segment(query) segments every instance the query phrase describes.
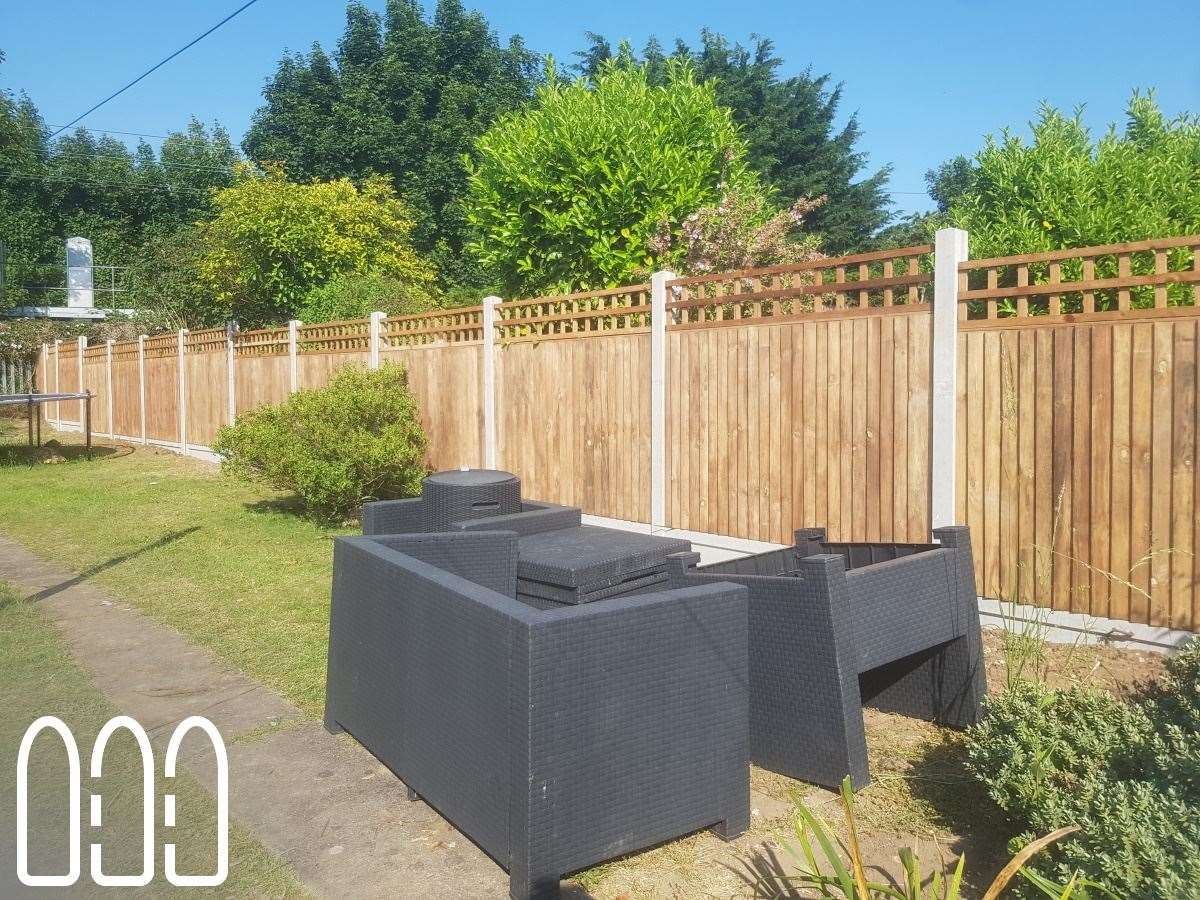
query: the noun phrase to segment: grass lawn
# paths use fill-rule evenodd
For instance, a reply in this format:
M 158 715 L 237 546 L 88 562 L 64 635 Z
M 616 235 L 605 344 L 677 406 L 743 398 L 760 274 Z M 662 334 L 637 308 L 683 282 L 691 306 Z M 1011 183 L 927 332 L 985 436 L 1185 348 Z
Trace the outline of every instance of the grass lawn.
M 6 861 L 15 861 L 16 755 L 24 730 L 39 716 L 50 713 L 62 719 L 75 734 L 83 769 L 81 800 L 82 846 L 81 878 L 75 889 L 81 894 L 101 890 L 90 884 L 87 848 L 94 838 L 88 825 L 88 761 L 96 733 L 116 712 L 75 664 L 56 633 L 34 605 L 21 601 L 0 581 L 0 700 L 6 712 L 0 718 L 3 776 L 0 783 L 0 845 Z M 160 773 L 158 799 L 168 790 L 176 792 L 179 823 L 173 831 L 159 827 L 155 882 L 143 890 L 153 897 L 176 892 L 218 897 L 238 896 L 305 897 L 288 865 L 267 851 L 234 822 L 230 834 L 230 877 L 220 888 L 180 890 L 165 883 L 161 846 L 166 841 L 177 843 L 177 868 L 184 873 L 202 873 L 215 868 L 215 803 L 209 794 L 185 773 L 168 789 Z M 101 788 L 104 824 L 100 832 L 106 871 L 113 875 L 140 870 L 141 810 L 141 759 L 131 735 L 118 730 L 106 750 Z M 66 866 L 67 759 L 59 737 L 47 731 L 38 738 L 30 758 L 30 859 L 33 872 L 63 872 Z M 14 866 L 5 865 L 0 880 L 0 893 L 9 897 L 19 890 Z
M 90 577 L 291 700 L 309 715 L 319 716 L 323 705 L 333 535 L 339 533 L 312 524 L 287 511 L 279 494 L 222 477 L 214 466 L 160 449 L 101 446 L 92 461 L 75 453 L 76 435 L 49 434 L 64 444 L 64 463 L 28 462 L 23 421 L 0 419 L 0 472 L 0 530 L 35 552 Z

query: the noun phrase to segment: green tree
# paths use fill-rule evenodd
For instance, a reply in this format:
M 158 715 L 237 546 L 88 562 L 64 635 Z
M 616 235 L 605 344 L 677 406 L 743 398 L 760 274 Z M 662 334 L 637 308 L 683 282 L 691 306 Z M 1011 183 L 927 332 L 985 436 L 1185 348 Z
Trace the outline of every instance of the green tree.
M 972 255 L 985 257 L 1020 254 L 1200 232 L 1200 119 L 1185 114 L 1168 121 L 1150 95 L 1134 93 L 1127 107 L 1127 120 L 1122 134 L 1113 126 L 1098 140 L 1093 140 L 1079 114 L 1067 115 L 1045 104 L 1033 124 L 1030 143 L 1006 130 L 998 137 L 988 136 L 984 148 L 976 155 L 967 188 L 950 200 L 949 219 L 970 232 Z
M 848 252 L 868 244 L 873 234 L 888 222 L 890 199 L 887 190 L 890 166 L 865 175 L 867 157 L 857 147 L 862 135 L 854 114 L 839 130 L 836 124 L 843 88 L 841 84 L 831 85 L 829 75 L 814 76 L 810 69 L 789 78 L 779 78 L 778 69 L 784 64 L 768 38 L 754 37 L 749 48 L 708 30 L 703 30 L 699 49 L 678 41 L 670 58 L 691 60 L 698 80 L 714 82 L 718 102 L 730 108 L 749 145 L 747 163 L 761 175 L 763 182 L 787 202 L 826 195 L 829 201 L 806 217 L 799 230 L 818 235 L 829 252 Z M 626 42 L 619 45 L 616 54 L 604 36 L 588 32 L 586 49 L 575 54 L 581 59 L 575 68 L 586 77 L 595 78 L 604 62 L 611 59 L 620 65 L 646 63 L 651 83 L 662 84 L 668 59 L 657 40 L 651 37 L 639 59 Z
M 264 92 L 264 100 L 242 145 L 254 160 L 280 162 L 292 178 L 361 179 L 371 174 L 388 174 L 412 208 L 415 217 L 414 246 L 434 258 L 445 280 L 451 283 L 478 282 L 482 276 L 463 260 L 468 228 L 462 202 L 467 187 L 463 156 L 472 152 L 473 141 L 501 114 L 520 107 L 533 94 L 535 58 L 516 37 L 503 47 L 480 14 L 464 10 L 460 0 L 439 0 L 432 19 L 427 21 L 418 0 L 389 0 L 383 18 L 356 1 L 348 5 L 346 27 L 332 59 L 316 44 L 307 55 L 285 56 Z
M 619 284 L 664 261 L 653 246 L 662 244 L 661 222 L 673 238 L 679 238 L 684 217 L 704 206 L 717 204 L 725 192 L 758 192 L 758 179 L 746 164 L 746 146 L 726 109 L 718 104 L 712 83 L 699 84 L 687 62 L 669 61 L 663 85 L 648 84 L 646 68 L 606 65 L 591 87 L 582 80 L 566 84 L 551 74 L 532 107 L 499 120 L 477 143 L 477 161 L 470 165 L 470 220 L 481 236 L 474 248 L 484 263 L 498 272 L 507 291 L 527 295 L 546 291 L 602 288 Z
M 210 130 L 193 118 L 185 131 L 169 133 L 158 154 L 145 142 L 132 150 L 116 139 L 96 136 L 81 128 L 52 141 L 34 103 L 27 97 L 0 90 L 0 234 L 8 250 L 5 305 L 62 301 L 64 239 L 72 233 L 91 238 L 99 264 L 123 265 L 136 263 L 143 247 L 159 234 L 173 231 L 209 214 L 211 191 L 230 184 L 233 165 L 240 157 L 219 124 Z
M 210 305 L 189 317 L 193 321 L 219 322 L 232 317 L 249 326 L 277 323 L 295 315 L 308 293 L 343 273 L 379 274 L 421 286 L 432 283 L 435 271 L 412 250 L 410 240 L 413 224 L 407 205 L 398 198 L 387 177 L 370 176 L 357 186 L 346 178 L 328 182 L 291 183 L 276 169 L 260 175 L 245 169 L 232 186 L 213 194 L 214 216 L 197 227 L 199 246 L 198 279 L 211 295 Z

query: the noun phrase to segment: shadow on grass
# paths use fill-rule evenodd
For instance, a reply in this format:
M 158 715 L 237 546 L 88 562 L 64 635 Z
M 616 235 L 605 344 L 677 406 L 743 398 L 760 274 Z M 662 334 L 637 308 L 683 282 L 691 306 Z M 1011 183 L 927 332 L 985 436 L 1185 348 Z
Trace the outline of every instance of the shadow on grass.
M 134 558 L 176 542 L 191 534 L 201 530 L 200 526 L 194 526 L 170 532 L 162 537 L 142 547 L 95 565 L 62 582 L 48 587 L 28 597 L 29 602 L 39 602 L 86 581 L 96 575 Z
M 243 504 L 243 508 L 251 512 L 260 513 L 291 515 L 300 518 L 309 519 L 300 497 L 295 495 L 260 500 Z
M 286 496 L 244 503 L 242 508 L 254 513 L 291 516 L 311 524 L 320 529 L 335 533 L 340 533 L 339 529 L 350 528 L 361 531 L 362 526 L 361 515 L 356 513 L 353 517 L 344 519 L 323 517 L 306 509 L 301 498 L 295 495 Z
M 30 447 L 26 445 L 8 445 L 0 446 L 0 467 L 32 466 L 95 461 L 126 456 L 134 452 L 131 447 L 123 446 L 95 445 L 90 452 L 83 445 L 71 444 L 61 444 L 53 440 L 39 447 Z

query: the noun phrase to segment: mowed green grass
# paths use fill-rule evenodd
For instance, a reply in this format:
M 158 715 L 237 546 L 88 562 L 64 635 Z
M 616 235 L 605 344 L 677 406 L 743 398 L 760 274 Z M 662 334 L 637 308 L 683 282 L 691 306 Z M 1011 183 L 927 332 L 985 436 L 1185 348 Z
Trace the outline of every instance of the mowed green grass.
M 67 461 L 54 464 L 30 463 L 24 449 L 23 422 L 0 418 L 0 531 L 39 555 L 55 561 L 101 585 L 288 698 L 309 715 L 318 716 L 323 706 L 333 539 L 339 531 L 320 527 L 283 508 L 287 498 L 268 489 L 223 477 L 215 466 L 154 448 L 102 447 L 91 461 L 72 451 L 78 435 L 48 434 L 64 444 Z
M 142 805 L 141 762 L 133 737 L 123 730 L 115 732 L 104 754 L 104 774 L 97 785 L 102 798 L 103 824 L 98 836 L 88 825 L 89 790 L 93 784 L 87 774 L 92 744 L 98 731 L 116 712 L 71 658 L 56 632 L 33 603 L 22 601 L 0 581 L 0 700 L 5 712 L 0 718 L 0 849 L 7 861 L 15 861 L 16 759 L 24 730 L 41 715 L 56 715 L 73 731 L 82 763 L 81 798 L 82 877 L 70 894 L 100 893 L 89 878 L 88 845 L 97 838 L 103 847 L 105 871 L 109 874 L 130 874 L 141 870 Z M 179 893 L 186 896 L 239 897 L 306 897 L 288 864 L 270 853 L 234 822 L 230 831 L 230 874 L 225 884 L 215 888 L 172 888 L 164 878 L 162 844 L 176 843 L 178 871 L 185 874 L 212 872 L 215 867 L 215 800 L 186 772 L 167 785 L 158 755 L 157 826 L 155 880 L 140 893 L 151 896 Z M 29 825 L 30 869 L 36 874 L 62 873 L 67 867 L 67 755 L 60 738 L 48 730 L 37 737 L 29 764 Z M 167 791 L 175 792 L 179 819 L 173 830 L 162 827 L 161 799 Z M 0 866 L 0 895 L 10 895 L 18 890 L 14 865 Z

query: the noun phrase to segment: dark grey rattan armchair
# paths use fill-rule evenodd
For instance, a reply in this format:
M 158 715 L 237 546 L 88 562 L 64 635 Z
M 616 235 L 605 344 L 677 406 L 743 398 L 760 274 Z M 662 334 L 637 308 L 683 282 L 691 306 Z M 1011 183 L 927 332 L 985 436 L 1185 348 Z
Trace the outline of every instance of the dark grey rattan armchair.
M 465 532 L 342 538 L 336 540 L 325 724 L 332 731 L 346 730 L 422 797 L 509 871 L 512 898 L 557 897 L 560 875 L 706 827 L 729 839 L 749 824 L 749 760 L 746 590 L 727 583 L 701 584 L 544 610 L 517 600 L 518 535 L 512 532 Z
M 672 587 L 731 581 L 749 588 L 751 758 L 756 764 L 776 772 L 834 788 L 849 774 L 856 789 L 870 782 L 862 713 L 863 705 L 961 727 L 976 722 L 986 688 L 969 532 L 965 526 L 935 529 L 936 544 L 878 544 L 825 542 L 823 529 L 797 530 L 795 547 L 696 568 L 697 554 L 678 554 L 672 558 Z

